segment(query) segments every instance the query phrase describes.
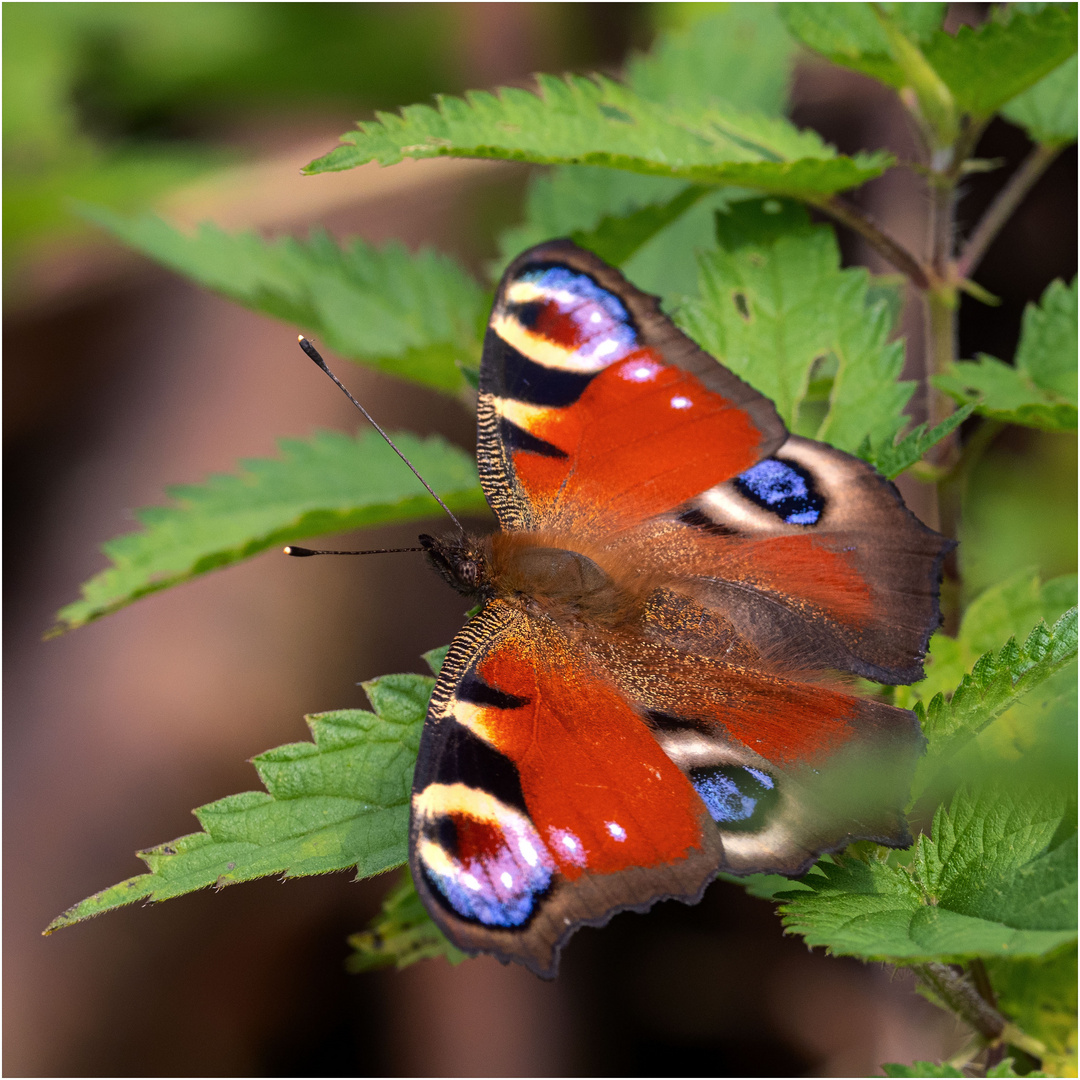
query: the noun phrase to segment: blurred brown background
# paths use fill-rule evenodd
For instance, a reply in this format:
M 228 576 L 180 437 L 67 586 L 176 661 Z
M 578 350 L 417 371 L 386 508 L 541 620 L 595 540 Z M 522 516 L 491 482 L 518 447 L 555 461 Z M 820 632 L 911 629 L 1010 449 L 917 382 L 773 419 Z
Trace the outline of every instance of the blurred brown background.
M 77 225 L 50 190 L 94 199 L 74 133 L 99 147 L 200 145 L 219 157 L 174 166 L 192 176 L 149 195 L 175 219 L 298 234 L 321 222 L 336 236 L 438 245 L 481 271 L 499 229 L 515 221 L 528 172 L 522 167 L 444 160 L 301 179 L 297 171 L 370 110 L 421 100 L 432 92 L 525 81 L 533 70 L 616 70 L 629 48 L 649 46 L 658 16 L 648 4 L 499 4 L 359 5 L 5 5 L 5 167 L 24 171 L 5 183 L 6 649 L 4 1071 L 6 1075 L 873 1075 L 881 1062 L 942 1056 L 958 1044 L 951 1023 L 883 969 L 826 958 L 783 936 L 772 906 L 718 883 L 696 909 L 670 903 L 575 936 L 553 985 L 490 960 L 354 976 L 344 973 L 345 938 L 372 917 L 389 880 L 354 883 L 346 874 L 280 883 L 272 880 L 122 911 L 43 940 L 39 931 L 73 901 L 141 870 L 131 852 L 196 829 L 187 809 L 258 784 L 246 759 L 270 746 L 306 738 L 302 713 L 366 704 L 358 681 L 393 670 L 424 670 L 418 654 L 448 641 L 462 621 L 462 603 L 415 558 L 292 561 L 274 554 L 147 599 L 77 632 L 43 644 L 54 614 L 103 563 L 98 544 L 132 528 L 130 508 L 160 502 L 166 484 L 196 482 L 321 426 L 356 430 L 355 415 L 296 349 L 295 330 L 206 294 Z M 1075 151 L 1058 162 L 990 253 L 979 280 L 1006 301 L 999 309 L 966 308 L 961 354 L 1012 355 L 1023 304 L 1075 264 Z M 798 69 L 792 114 L 846 150 L 886 145 L 904 154 L 907 135 L 885 92 L 860 77 L 808 62 Z M 437 396 L 350 366 L 347 381 L 384 425 L 473 442 L 471 418 Z M 898 172 L 859 194 L 894 231 L 914 239 L 923 221 L 917 186 Z M 38 126 L 8 116 L 25 104 L 8 66 L 16 45 L 63 113 L 50 145 Z M 194 38 L 174 68 L 152 58 L 170 26 L 151 26 L 153 8 Z M 1019 131 L 996 123 L 982 151 L 1015 164 L 1027 149 Z M 1001 181 L 978 176 L 965 206 L 974 214 Z M 245 55 L 213 57 L 225 32 L 246 35 Z M 365 536 L 371 546 L 412 542 L 412 528 Z M 1034 436 L 1014 435 L 996 453 L 1031 454 Z M 861 262 L 866 252 L 845 236 L 845 256 Z M 1050 455 L 1068 483 L 1069 456 Z

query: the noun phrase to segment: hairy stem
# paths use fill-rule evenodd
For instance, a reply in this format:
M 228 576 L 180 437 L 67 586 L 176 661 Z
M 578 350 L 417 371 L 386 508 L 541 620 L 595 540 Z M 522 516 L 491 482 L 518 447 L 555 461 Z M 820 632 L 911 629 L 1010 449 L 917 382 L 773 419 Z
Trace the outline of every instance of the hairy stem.
M 1064 147 L 1044 144 L 1036 146 L 1004 186 L 982 218 L 965 244 L 956 265 L 957 276 L 962 279 L 970 277 L 1003 226 L 1037 181 L 1061 152 Z
M 1002 1038 L 1008 1025 L 1006 1018 L 981 996 L 966 976 L 945 964 L 933 962 L 915 966 L 914 970 L 917 977 L 958 1016 L 989 1043 L 995 1043 Z
M 925 290 L 933 285 L 932 275 L 918 258 L 885 232 L 860 210 L 835 196 L 814 204 L 818 208 L 838 222 L 850 228 L 866 239 L 868 243 L 894 266 L 906 275 L 917 288 Z
M 981 997 L 993 1008 L 997 1008 L 997 999 L 990 980 L 989 974 L 984 963 L 981 958 L 977 957 L 969 962 L 968 966 L 975 988 Z
M 975 959 L 969 965 L 969 974 L 953 966 L 935 962 L 913 966 L 914 975 L 946 1006 L 973 1029 L 989 1048 L 987 1066 L 995 1064 L 1004 1057 L 1004 1048 L 1011 1045 L 1034 1057 L 1038 1067 L 1046 1050 L 1044 1045 L 1015 1026 L 998 1010 L 987 972 L 981 960 Z M 979 986 L 986 988 L 981 993 Z

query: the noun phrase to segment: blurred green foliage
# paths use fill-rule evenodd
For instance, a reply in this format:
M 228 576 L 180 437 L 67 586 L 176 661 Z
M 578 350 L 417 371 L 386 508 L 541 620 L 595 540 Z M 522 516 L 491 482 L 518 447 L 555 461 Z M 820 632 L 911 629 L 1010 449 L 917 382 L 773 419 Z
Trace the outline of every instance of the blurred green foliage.
M 3 90 L 5 265 L 10 269 L 37 242 L 83 231 L 87 226 L 70 212 L 70 200 L 84 200 L 126 212 L 143 208 L 164 192 L 237 158 L 224 149 L 230 122 L 260 114 L 280 121 L 289 114 L 317 109 L 329 115 L 348 116 L 457 85 L 463 77 L 446 42 L 454 30 L 451 6 L 432 4 L 177 3 L 19 3 L 4 9 Z

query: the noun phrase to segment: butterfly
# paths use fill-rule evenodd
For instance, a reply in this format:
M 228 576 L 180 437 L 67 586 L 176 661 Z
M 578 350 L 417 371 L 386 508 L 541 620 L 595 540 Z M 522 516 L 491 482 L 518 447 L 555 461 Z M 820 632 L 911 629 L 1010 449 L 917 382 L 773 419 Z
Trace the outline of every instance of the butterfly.
M 436 682 L 420 743 L 411 800 L 410 868 L 417 890 L 436 924 L 461 949 L 521 962 L 543 977 L 555 975 L 560 950 L 575 929 L 669 898 L 695 903 L 718 872 L 803 874 L 818 857 L 861 838 L 900 848 L 912 842 L 902 811 L 923 740 L 914 714 L 853 692 L 854 676 L 896 685 L 919 680 L 928 639 L 939 623 L 940 564 L 952 544 L 909 512 L 895 487 L 858 458 L 788 432 L 771 402 L 704 352 L 616 269 L 566 239 L 534 246 L 509 265 L 498 288 L 484 343 L 479 380 L 478 461 L 482 486 L 500 530 L 488 536 L 419 537 L 429 559 L 451 585 L 481 605 L 451 644 Z

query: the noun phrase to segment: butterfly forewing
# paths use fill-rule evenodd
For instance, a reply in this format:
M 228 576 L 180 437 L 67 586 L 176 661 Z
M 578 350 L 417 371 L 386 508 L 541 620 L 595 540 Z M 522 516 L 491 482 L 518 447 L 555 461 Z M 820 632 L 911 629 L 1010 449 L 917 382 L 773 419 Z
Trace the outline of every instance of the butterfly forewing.
M 411 866 L 414 879 L 435 920 L 458 945 L 524 961 L 539 974 L 554 974 L 558 946 L 579 924 L 604 922 L 620 909 L 645 907 L 667 895 L 694 901 L 712 878 L 720 859 L 720 842 L 693 786 L 660 747 L 642 717 L 582 650 L 547 619 L 532 619 L 496 599 L 465 627 L 451 647 L 434 692 L 415 780 L 412 811 Z
M 530 249 L 509 267 L 500 284 L 485 341 L 480 380 L 478 457 L 484 490 L 504 529 L 572 529 L 583 536 L 607 533 L 662 512 L 747 469 L 783 443 L 786 433 L 772 403 L 704 354 L 661 313 L 656 299 L 634 288 L 612 267 L 565 240 Z

